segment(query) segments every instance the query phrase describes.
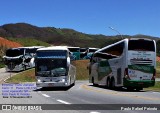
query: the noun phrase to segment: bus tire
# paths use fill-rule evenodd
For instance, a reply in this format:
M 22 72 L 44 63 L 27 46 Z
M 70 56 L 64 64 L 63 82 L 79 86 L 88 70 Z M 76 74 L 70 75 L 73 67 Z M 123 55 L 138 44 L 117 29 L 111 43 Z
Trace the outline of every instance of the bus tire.
M 134 87 L 127 87 L 127 90 L 130 91 L 134 91 Z
M 139 91 L 144 89 L 141 87 L 137 88 L 136 87 L 136 91 Z
M 98 85 L 94 83 L 94 77 L 92 77 L 92 80 L 93 86 L 97 86 Z
M 23 71 L 27 70 L 26 69 L 26 65 L 24 63 L 23 67 Z
M 109 88 L 110 88 L 110 80 L 111 79 L 107 78 L 106 87 Z
M 111 89 L 115 89 L 115 82 L 114 78 L 112 78 L 110 83 L 110 87 Z
M 72 85 L 75 86 L 75 80 Z

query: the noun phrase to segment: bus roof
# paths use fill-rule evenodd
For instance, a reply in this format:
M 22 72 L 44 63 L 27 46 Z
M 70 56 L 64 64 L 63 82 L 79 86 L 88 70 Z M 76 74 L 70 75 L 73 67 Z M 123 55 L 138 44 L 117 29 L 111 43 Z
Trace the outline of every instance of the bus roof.
M 95 53 L 97 53 L 111 47 L 119 43 L 124 42 L 128 42 L 130 40 L 141 40 L 154 41 L 154 40 L 146 38 L 131 38 L 127 39 L 128 38 L 121 40 L 117 42 L 104 47 L 96 51 Z
M 17 47 L 19 48 L 10 48 L 6 50 L 25 50 L 25 48 L 21 48 Z
M 153 39 L 143 38 L 131 38 L 128 40 L 142 40 L 153 41 Z
M 69 47 L 66 48 L 81 48 L 79 47 L 74 47 L 69 46 Z
M 96 51 L 95 53 L 101 52 L 102 51 L 115 45 L 124 41 L 128 41 L 128 39 L 124 39 L 122 40 L 121 40 L 117 42 L 110 45 L 104 47 Z
M 52 46 L 50 47 L 46 47 L 38 49 L 37 51 L 50 50 L 65 50 L 69 51 L 67 47 L 68 46 Z
M 20 48 L 30 49 L 39 48 L 43 48 L 45 46 L 29 46 L 27 47 L 17 47 Z
M 96 48 L 88 47 L 88 49 L 93 49 L 98 50 L 100 48 Z

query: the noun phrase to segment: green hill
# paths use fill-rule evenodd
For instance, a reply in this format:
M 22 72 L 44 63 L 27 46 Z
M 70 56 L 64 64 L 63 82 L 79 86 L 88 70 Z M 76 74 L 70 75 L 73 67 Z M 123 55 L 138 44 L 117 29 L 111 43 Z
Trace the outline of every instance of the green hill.
M 24 46 L 50 46 L 50 44 L 36 39 L 32 38 L 6 38 L 9 40 L 20 43 L 21 44 Z
M 119 40 L 121 40 L 121 38 L 119 35 L 113 36 L 107 36 L 99 34 L 95 35 L 82 33 L 74 30 L 72 29 L 63 28 L 63 29 L 52 27 L 39 27 L 25 23 L 17 23 L 15 24 L 7 24 L 0 26 L 0 36 L 8 38 L 8 37 L 12 37 L 8 39 L 20 42 L 26 46 L 37 44 L 38 45 L 48 45 L 47 43 L 54 45 L 67 45 L 71 46 L 88 47 L 98 47 L 100 48 L 108 45 Z M 157 40 L 159 40 L 159 38 L 157 37 L 155 37 L 143 35 L 139 34 L 141 35 L 128 36 L 130 35 L 123 35 L 124 38 L 132 38 L 130 37 L 137 38 L 149 38 Z M 28 44 L 30 43 L 27 42 L 33 42 L 27 40 L 34 40 L 33 43 Z M 43 41 L 46 44 L 42 44 Z M 41 42 L 37 42 L 40 41 L 42 41 Z

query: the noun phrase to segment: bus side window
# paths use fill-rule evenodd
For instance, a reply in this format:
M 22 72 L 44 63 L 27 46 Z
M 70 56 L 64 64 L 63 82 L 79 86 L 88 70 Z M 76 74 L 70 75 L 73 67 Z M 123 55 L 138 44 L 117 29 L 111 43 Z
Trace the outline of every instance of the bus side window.
M 121 56 L 123 53 L 124 46 L 124 42 L 122 42 L 109 48 L 102 51 L 104 53 L 111 54 L 109 55 Z M 113 56 L 113 58 L 114 58 L 114 57 Z

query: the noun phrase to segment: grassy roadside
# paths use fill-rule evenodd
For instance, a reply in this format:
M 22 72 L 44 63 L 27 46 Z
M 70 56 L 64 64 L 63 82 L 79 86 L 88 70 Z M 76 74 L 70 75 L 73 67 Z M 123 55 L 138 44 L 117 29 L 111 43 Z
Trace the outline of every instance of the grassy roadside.
M 5 65 L 3 61 L 1 54 L 0 57 L 0 68 L 6 67 L 5 66 Z
M 157 63 L 156 72 L 156 77 L 159 78 L 160 78 L 160 62 L 157 61 L 156 65 Z
M 89 60 L 80 60 L 75 62 L 76 64 L 75 63 L 76 67 L 76 74 L 77 72 L 76 79 L 79 80 L 88 80 L 89 76 L 89 72 L 88 71 L 87 66 L 89 62 Z
M 0 68 L 4 68 L 5 67 L 4 63 L 0 62 Z
M 144 88 L 144 90 L 149 91 L 159 91 L 160 93 L 160 81 L 157 81 L 155 84 L 155 86 L 147 88 Z
M 35 69 L 31 69 L 20 73 L 16 75 L 15 75 L 6 81 L 7 82 L 13 83 L 26 82 L 34 82 L 36 81 L 35 76 Z M 78 80 L 87 80 L 89 75 L 88 74 L 87 65 L 89 61 L 90 60 L 78 60 L 80 61 L 75 61 L 74 64 L 76 65 L 76 69 L 77 73 L 76 78 Z
M 11 83 L 15 83 L 28 82 L 35 82 L 36 81 L 35 76 L 35 69 L 30 69 L 23 72 L 18 73 L 20 74 L 15 75 L 12 77 L 6 80 L 8 81 L 5 81 Z

